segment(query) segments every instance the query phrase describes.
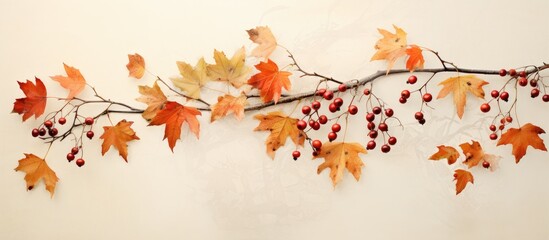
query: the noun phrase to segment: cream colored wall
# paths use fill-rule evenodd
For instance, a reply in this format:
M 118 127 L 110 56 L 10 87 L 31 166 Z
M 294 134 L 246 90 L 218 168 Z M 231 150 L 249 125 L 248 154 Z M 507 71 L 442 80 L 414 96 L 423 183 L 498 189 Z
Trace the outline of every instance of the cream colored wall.
M 172 155 L 163 137 L 163 127 L 146 127 L 147 123 L 138 116 L 112 116 L 117 120 L 124 118 L 132 120 L 141 140 L 130 144 L 129 163 L 124 163 L 113 150 L 101 158 L 99 140 L 85 144 L 87 164 L 81 169 L 63 159 L 71 143 L 54 144 L 47 161 L 61 179 L 52 200 L 41 184 L 34 191 L 26 192 L 22 174 L 13 171 L 24 152 L 44 155 L 47 146 L 30 137 L 30 130 L 38 123 L 31 121 L 21 124 L 20 116 L 10 113 L 14 99 L 22 96 L 15 82 L 38 76 L 44 80 L 50 93 L 63 96 L 66 92 L 46 76 L 62 74 L 62 62 L 78 67 L 87 79 L 103 96 L 142 107 L 135 99 L 138 95 L 136 84 L 152 84 L 153 76 L 137 81 L 126 77 L 126 54 L 138 52 L 146 58 L 149 70 L 166 78 L 177 75 L 176 60 L 194 62 L 203 55 L 210 61 L 214 47 L 230 54 L 240 46 L 253 47 L 244 30 L 259 25 L 269 25 L 281 44 L 292 50 L 304 68 L 342 79 L 360 78 L 386 66 L 380 62 L 369 62 L 378 33 L 376 27 L 389 28 L 394 23 L 408 31 L 408 41 L 439 50 L 443 57 L 463 67 L 496 69 L 549 62 L 548 1 L 217 1 L 4 1 L 0 2 L 0 69 L 3 85 L 0 96 L 2 103 L 0 181 L 0 239 L 339 239 L 549 239 L 549 153 L 530 150 L 518 166 L 514 163 L 509 146 L 496 148 L 488 138 L 488 131 L 472 123 L 479 119 L 486 125 L 488 120 L 478 110 L 481 101 L 470 99 L 464 120 L 456 119 L 450 100 L 435 101 L 436 111 L 427 111 L 428 123 L 423 128 L 414 124 L 412 115 L 417 109 L 417 101 L 402 107 L 397 101 L 398 90 L 406 87 L 403 75 L 380 80 L 376 90 L 396 111 L 405 124 L 405 131 L 395 131 L 400 143 L 390 154 L 372 152 L 363 158 L 366 164 L 361 180 L 357 184 L 348 173 L 340 185 L 333 191 L 327 172 L 317 175 L 315 170 L 321 160 L 312 161 L 305 157 L 296 162 L 290 159 L 291 147 L 280 149 L 274 162 L 264 154 L 265 133 L 251 132 L 257 123 L 249 114 L 241 123 L 231 118 L 208 125 L 209 114 L 203 115 L 200 142 L 185 130 Z M 474 170 L 475 184 L 456 197 L 451 179 L 454 167 L 425 160 L 441 144 L 458 144 L 472 139 L 481 140 L 487 152 L 504 155 L 500 170 L 493 173 L 480 169 Z M 531 121 L 549 130 L 548 106 L 523 95 L 518 109 L 522 123 Z M 357 117 L 347 138 L 364 143 L 363 118 Z M 294 79 L 294 92 L 308 88 L 313 79 Z M 486 77 L 493 83 L 486 88 L 491 89 L 502 84 L 499 77 Z M 281 50 L 273 56 L 277 61 L 287 61 Z M 53 110 L 62 103 L 50 100 L 48 109 Z M 429 57 L 426 66 L 437 67 L 436 59 Z M 262 110 L 291 110 L 293 105 Z

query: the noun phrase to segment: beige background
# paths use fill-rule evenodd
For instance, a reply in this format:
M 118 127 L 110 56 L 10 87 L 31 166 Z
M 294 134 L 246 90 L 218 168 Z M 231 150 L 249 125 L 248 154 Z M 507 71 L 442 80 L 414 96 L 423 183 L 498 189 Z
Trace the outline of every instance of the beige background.
M 3 85 L 0 96 L 2 112 L 0 178 L 0 239 L 518 239 L 549 239 L 549 162 L 547 153 L 531 150 L 518 166 L 514 163 L 509 146 L 497 148 L 487 137 L 488 119 L 477 110 L 482 101 L 470 98 L 465 119 L 456 119 L 450 100 L 435 101 L 436 111 L 427 111 L 428 123 L 424 128 L 414 124 L 412 113 L 418 110 L 417 99 L 404 107 L 397 103 L 398 92 L 405 87 L 406 75 L 383 79 L 378 83 L 378 93 L 392 106 L 405 125 L 405 131 L 395 131 L 400 143 L 390 154 L 372 152 L 363 158 L 366 163 L 361 181 L 357 183 L 347 174 L 339 187 L 333 191 L 327 172 L 317 175 L 316 168 L 321 160 L 309 161 L 309 149 L 297 163 L 290 159 L 291 147 L 280 149 L 272 162 L 264 152 L 265 133 L 251 132 L 258 123 L 249 115 L 241 122 L 229 119 L 208 125 L 209 114 L 203 115 L 200 142 L 185 130 L 172 155 L 163 137 L 163 127 L 150 127 L 138 116 L 112 116 L 115 121 L 125 118 L 132 120 L 141 140 L 130 144 L 129 163 L 124 163 L 114 150 L 101 158 L 99 141 L 86 142 L 86 167 L 79 168 L 63 159 L 71 144 L 70 140 L 53 146 L 47 161 L 61 179 L 53 200 L 40 184 L 34 191 L 26 192 L 22 174 L 12 171 L 25 153 L 45 154 L 47 146 L 29 136 L 37 121 L 22 123 L 20 116 L 10 113 L 14 99 L 22 96 L 16 82 L 37 76 L 43 79 L 52 95 L 65 96 L 65 91 L 47 77 L 63 73 L 62 62 L 78 67 L 87 79 L 103 96 L 142 107 L 137 101 L 137 84 L 151 84 L 155 78 L 149 76 L 137 82 L 127 77 L 125 54 L 139 52 L 145 57 L 150 71 L 167 79 L 178 74 L 174 61 L 181 60 L 193 63 L 204 55 L 209 62 L 214 48 L 232 54 L 239 46 L 252 47 L 244 30 L 259 25 L 269 25 L 281 44 L 292 50 L 305 68 L 341 79 L 360 78 L 386 66 L 380 62 L 370 63 L 378 27 L 387 28 L 396 23 L 409 33 L 408 41 L 439 50 L 444 57 L 460 66 L 491 69 L 515 67 L 549 61 L 549 32 L 546 24 L 549 1 L 354 1 L 80 1 L 4 1 L 0 1 L 0 69 Z M 481 141 L 486 151 L 504 156 L 500 170 L 493 173 L 475 168 L 475 184 L 456 197 L 451 179 L 454 167 L 425 160 L 441 144 L 458 144 L 473 139 Z M 527 91 L 523 91 L 518 110 L 521 122 L 533 122 L 549 130 L 548 105 L 529 98 Z M 358 142 L 365 142 L 363 117 L 352 120 L 354 132 L 346 137 Z M 294 92 L 309 88 L 314 79 L 294 79 Z M 487 91 L 502 85 L 501 77 L 485 77 L 492 82 Z M 281 62 L 288 61 L 279 50 L 272 58 Z M 48 110 L 54 110 L 62 103 L 50 100 Z M 426 66 L 437 67 L 435 59 L 428 56 Z M 283 109 L 290 112 L 294 105 L 265 110 Z M 431 89 L 435 93 L 440 89 L 432 84 Z M 92 97 L 88 89 L 82 96 Z

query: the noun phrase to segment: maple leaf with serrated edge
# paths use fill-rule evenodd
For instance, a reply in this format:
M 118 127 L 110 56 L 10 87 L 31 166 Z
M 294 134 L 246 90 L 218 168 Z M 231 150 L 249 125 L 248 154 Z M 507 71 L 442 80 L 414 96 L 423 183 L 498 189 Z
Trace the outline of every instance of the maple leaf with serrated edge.
M 473 140 L 472 143 L 464 143 L 459 145 L 463 152 L 466 158 L 463 162 L 466 165 L 470 168 L 477 166 L 480 163 L 484 161 L 490 163 L 490 170 L 493 171 L 498 167 L 499 158 L 501 157 L 491 154 L 487 154 L 483 151 L 482 147 L 479 142 Z
M 250 40 L 258 45 L 254 50 L 253 48 L 251 55 L 257 57 L 267 59 L 277 47 L 277 42 L 270 29 L 268 26 L 262 27 L 264 26 L 259 26 L 254 29 L 247 30 Z
M 62 87 L 69 90 L 69 94 L 66 99 L 72 99 L 76 96 L 85 88 L 86 82 L 79 70 L 73 67 L 69 66 L 64 63 L 64 68 L 68 76 L 55 75 L 57 76 L 51 76 L 50 78 L 55 81 L 59 82 Z
M 26 173 L 25 178 L 28 190 L 32 190 L 37 182 L 43 179 L 46 187 L 46 190 L 50 192 L 50 196 L 53 197 L 55 190 L 56 184 L 59 179 L 56 174 L 48 165 L 44 159 L 38 157 L 33 154 L 24 154 L 26 158 L 19 160 L 19 164 L 15 169 L 15 171 L 22 171 Z
M 214 59 L 216 63 L 215 65 L 208 65 L 207 67 L 208 75 L 213 79 L 219 81 L 225 81 L 233 85 L 234 87 L 239 88 L 245 84 L 248 76 L 251 71 L 251 68 L 245 65 L 245 48 L 243 47 L 236 52 L 230 60 L 226 57 L 225 53 L 220 51 L 214 50 Z
M 422 53 L 422 49 L 419 46 L 415 45 L 411 45 L 410 47 L 406 49 L 406 54 L 408 55 L 408 59 L 406 63 L 406 68 L 411 72 L 412 72 L 416 69 L 423 69 L 424 63 L 425 61 Z
M 464 113 L 466 102 L 466 93 L 468 92 L 479 98 L 484 99 L 485 94 L 482 87 L 489 83 L 473 75 L 465 75 L 463 76 L 451 77 L 445 80 L 438 84 L 444 86 L 439 93 L 437 99 L 446 97 L 449 93 L 453 93 L 453 98 L 457 111 L 458 117 L 461 119 Z
M 322 145 L 320 152 L 314 159 L 319 158 L 324 158 L 324 163 L 318 166 L 317 173 L 320 174 L 325 168 L 330 168 L 330 177 L 334 187 L 342 180 L 345 168 L 352 174 L 357 182 L 360 178 L 361 174 L 361 169 L 364 164 L 358 155 L 360 153 L 366 154 L 367 152 L 365 148 L 361 144 L 357 143 L 333 142 L 327 142 Z
M 257 131 L 270 131 L 270 134 L 265 142 L 267 154 L 274 160 L 276 150 L 285 144 L 288 137 L 290 137 L 296 146 L 303 146 L 306 135 L 305 133 L 297 128 L 297 123 L 298 119 L 292 118 L 279 111 L 274 111 L 276 112 L 271 112 L 266 115 L 260 114 L 253 117 L 261 122 L 259 124 L 254 130 Z
M 244 107 L 248 104 L 246 95 L 242 94 L 237 97 L 227 94 L 226 95 L 218 97 L 218 103 L 217 103 L 211 107 L 211 122 L 215 121 L 226 116 L 232 112 L 237 120 L 241 120 L 244 116 Z
M 25 82 L 18 82 L 20 88 L 26 96 L 25 98 L 18 98 L 14 103 L 12 113 L 24 114 L 23 115 L 21 120 L 25 121 L 33 115 L 37 118 L 43 114 L 46 106 L 47 100 L 47 92 L 44 84 L 40 79 L 35 77 L 36 84 L 28 80 L 24 83 Z
M 201 89 L 210 79 L 207 74 L 207 65 L 203 57 L 197 63 L 194 68 L 190 65 L 184 62 L 180 61 L 176 62 L 182 78 L 170 78 L 174 85 L 183 91 L 191 98 L 196 99 L 200 99 L 200 93 Z
M 126 66 L 129 72 L 129 76 L 133 77 L 137 79 L 141 79 L 143 76 L 145 72 L 145 62 L 143 57 L 137 53 L 133 54 L 135 55 L 128 54 L 129 63 Z
M 448 164 L 450 165 L 456 162 L 460 155 L 458 151 L 454 148 L 450 146 L 440 145 L 442 146 L 437 146 L 438 150 L 438 152 L 437 152 L 430 157 L 429 160 L 434 160 L 447 159 Z
M 259 89 L 261 98 L 265 102 L 269 102 L 273 100 L 276 104 L 280 98 L 282 92 L 282 88 L 290 91 L 291 85 L 290 81 L 288 77 L 292 74 L 289 72 L 283 71 L 279 71 L 278 66 L 272 61 L 268 58 L 268 62 L 261 62 L 255 66 L 256 69 L 260 71 L 260 72 L 254 75 L 248 80 L 248 84 L 255 88 Z
M 152 126 L 165 124 L 165 130 L 164 139 L 168 139 L 169 146 L 172 151 L 175 146 L 177 140 L 180 139 L 182 125 L 185 121 L 188 125 L 190 130 L 198 139 L 200 130 L 200 124 L 196 117 L 197 115 L 201 115 L 201 112 L 195 108 L 191 107 L 187 107 L 175 102 L 168 101 L 165 105 L 164 109 L 160 110 L 152 120 L 149 124 L 149 126 Z
M 457 180 L 456 185 L 456 195 L 457 195 L 462 192 L 465 188 L 468 182 L 469 182 L 472 184 L 474 184 L 474 178 L 472 174 L 468 171 L 460 169 L 456 169 L 454 175 L 454 181 Z
M 548 151 L 544 143 L 543 139 L 538 136 L 546 132 L 543 129 L 530 123 L 525 123 L 522 127 L 518 128 L 510 128 L 502 135 L 497 144 L 497 146 L 502 145 L 511 144 L 513 147 L 512 153 L 515 157 L 516 163 L 519 163 L 520 159 L 526 154 L 527 147 L 530 146 L 537 150 Z
M 162 91 L 156 81 L 152 87 L 144 86 L 139 86 L 139 93 L 143 95 L 136 99 L 138 101 L 147 104 L 147 108 L 145 110 L 142 114 L 142 117 L 146 119 L 146 120 L 150 120 L 156 116 L 157 112 L 163 109 L 166 102 L 167 102 L 167 98 Z
M 395 32 L 394 34 L 386 30 L 382 29 L 378 29 L 379 33 L 384 37 L 380 39 L 376 42 L 375 48 L 377 51 L 371 59 L 371 61 L 378 60 L 388 60 L 387 75 L 393 66 L 397 59 L 406 55 L 407 41 L 406 36 L 406 32 L 397 26 L 393 25 Z
M 139 138 L 131 127 L 131 125 L 134 123 L 131 121 L 122 120 L 114 126 L 103 126 L 104 132 L 100 138 L 104 140 L 102 144 L 102 156 L 108 151 L 111 146 L 113 146 L 119 151 L 119 155 L 127 162 L 127 157 L 128 153 L 127 146 L 127 142 L 134 140 L 139 140 Z

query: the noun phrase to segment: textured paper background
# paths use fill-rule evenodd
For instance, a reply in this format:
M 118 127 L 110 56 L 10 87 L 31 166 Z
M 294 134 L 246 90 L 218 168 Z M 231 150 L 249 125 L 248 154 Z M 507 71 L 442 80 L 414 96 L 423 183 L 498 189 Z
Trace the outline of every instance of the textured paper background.
M 417 99 L 404 106 L 397 103 L 399 90 L 406 87 L 406 75 L 382 79 L 376 86 L 379 95 L 392 106 L 405 125 L 405 131 L 395 130 L 400 142 L 390 154 L 371 153 L 363 158 L 366 164 L 360 183 L 348 175 L 334 191 L 326 171 L 318 176 L 315 169 L 321 161 L 308 160 L 309 149 L 297 163 L 290 159 L 291 147 L 280 149 L 274 162 L 265 155 L 263 142 L 267 135 L 250 131 L 258 124 L 249 114 L 241 123 L 230 118 L 210 125 L 208 113 L 203 115 L 200 142 L 186 130 L 173 155 L 162 138 L 163 127 L 150 127 L 138 116 L 128 116 L 142 140 L 129 144 L 129 164 L 112 151 L 101 158 L 99 141 L 85 142 L 87 164 L 81 169 L 63 159 L 71 144 L 70 140 L 53 146 L 47 161 L 61 178 L 52 201 L 42 185 L 26 193 L 22 174 L 12 171 L 25 153 L 45 154 L 47 147 L 30 137 L 30 130 L 38 123 L 31 121 L 21 124 L 20 116 L 10 113 L 14 99 L 22 96 L 15 82 L 38 76 L 44 80 L 50 93 L 64 97 L 65 91 L 47 77 L 63 73 L 62 62 L 78 67 L 88 81 L 105 97 L 144 107 L 136 101 L 138 84 L 151 84 L 155 78 L 149 76 L 137 82 L 126 75 L 127 54 L 137 52 L 145 57 L 150 71 L 167 79 L 178 74 L 175 61 L 182 60 L 193 63 L 203 55 L 210 62 L 214 47 L 231 55 L 240 46 L 253 47 L 244 30 L 259 25 L 269 25 L 281 44 L 292 50 L 304 68 L 345 80 L 363 77 L 385 67 L 383 62 L 369 62 L 378 33 L 376 27 L 390 29 L 394 23 L 408 31 L 408 40 L 440 51 L 443 57 L 463 67 L 496 69 L 549 62 L 549 32 L 546 25 L 549 1 L 360 1 L 351 1 L 43 1 L 1 1 L 0 6 L 0 69 L 3 85 L 0 96 L 2 103 L 0 181 L 0 239 L 405 239 L 549 239 L 549 161 L 547 153 L 531 150 L 518 166 L 514 163 L 510 147 L 496 148 L 487 137 L 487 119 L 477 110 L 481 101 L 469 98 L 466 117 L 459 121 L 449 100 L 435 101 L 436 111 L 426 111 L 428 122 L 424 127 L 417 126 L 412 117 L 418 106 Z M 458 144 L 471 139 L 481 140 L 487 152 L 503 155 L 500 171 L 491 173 L 482 169 L 474 170 L 475 184 L 456 197 L 452 177 L 453 167 L 425 160 L 441 143 Z M 532 100 L 524 92 L 518 109 L 522 123 L 532 121 L 549 131 L 548 105 Z M 354 131 L 346 138 L 365 143 L 364 118 L 357 117 L 352 122 Z M 293 92 L 309 88 L 312 79 L 295 79 Z M 492 89 L 503 85 L 500 77 L 486 77 L 493 83 L 485 88 Z M 272 57 L 280 62 L 288 62 L 281 50 Z M 436 59 L 428 57 L 426 66 L 437 67 Z M 282 109 L 290 112 L 294 105 L 264 110 Z M 50 100 L 48 110 L 62 103 Z M 435 93 L 440 89 L 433 84 L 430 88 Z M 103 131 L 96 127 L 97 137 Z M 83 96 L 92 97 L 89 90 Z M 115 121 L 123 116 L 113 115 Z

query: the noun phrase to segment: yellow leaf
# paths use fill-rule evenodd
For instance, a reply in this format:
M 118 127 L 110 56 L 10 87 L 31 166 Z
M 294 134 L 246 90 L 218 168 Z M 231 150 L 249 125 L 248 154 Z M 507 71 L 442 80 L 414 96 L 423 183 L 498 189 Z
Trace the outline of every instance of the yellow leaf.
M 406 32 L 397 26 L 393 25 L 395 32 L 394 34 L 386 30 L 382 29 L 377 29 L 382 35 L 384 37 L 377 41 L 375 48 L 377 51 L 371 59 L 371 61 L 376 60 L 387 60 L 388 62 L 387 74 L 393 66 L 397 59 L 401 57 L 406 55 L 407 41 L 406 36 Z
M 266 59 L 267 59 L 276 48 L 277 44 L 276 40 L 271 31 L 269 27 L 258 26 L 254 29 L 247 30 L 250 40 L 259 45 L 254 49 L 253 48 L 251 55 L 256 57 L 260 57 Z
M 297 128 L 297 123 L 298 119 L 293 118 L 289 117 L 282 112 L 278 111 L 274 112 L 271 112 L 266 115 L 260 114 L 256 115 L 254 118 L 260 121 L 260 124 L 253 130 L 258 131 L 270 131 L 270 134 L 265 142 L 268 155 L 273 159 L 275 155 L 275 151 L 286 143 L 286 139 L 290 137 L 296 146 L 303 146 L 306 135 L 305 133 Z
M 135 131 L 131 129 L 132 121 L 128 122 L 126 120 L 122 120 L 114 126 L 104 126 L 104 132 L 100 139 L 104 139 L 102 146 L 102 156 L 108 151 L 111 146 L 114 146 L 119 151 L 119 155 L 127 162 L 127 142 L 134 140 L 139 140 L 139 137 L 137 137 Z
M 440 83 L 437 85 L 443 85 L 443 87 L 439 93 L 437 99 L 446 97 L 449 93 L 453 93 L 453 99 L 456 106 L 458 116 L 461 119 L 464 113 L 464 109 L 466 104 L 466 92 L 472 93 L 476 97 L 484 99 L 485 92 L 482 87 L 489 83 L 473 75 L 465 75 L 463 76 L 451 77 Z
M 129 76 L 134 77 L 138 79 L 142 78 L 145 72 L 145 63 L 144 58 L 140 55 L 136 53 L 133 55 L 128 54 L 129 62 L 126 66 L 129 71 Z
M 200 93 L 201 89 L 210 79 L 207 74 L 207 64 L 202 57 L 197 63 L 194 68 L 190 65 L 184 62 L 178 61 L 177 64 L 182 78 L 173 78 L 171 79 L 175 86 L 183 91 L 191 98 L 196 99 L 200 99 Z
M 215 65 L 207 65 L 208 75 L 213 79 L 219 81 L 225 81 L 231 84 L 235 87 L 238 88 L 246 84 L 248 75 L 251 71 L 251 68 L 245 65 L 245 48 L 243 47 L 236 52 L 230 60 L 226 57 L 224 52 L 214 50 L 214 59 L 216 63 Z
M 135 100 L 145 103 L 148 105 L 146 110 L 142 114 L 143 118 L 147 120 L 151 120 L 156 116 L 157 112 L 163 109 L 167 99 L 158 85 L 156 81 L 152 87 L 144 86 L 139 86 L 139 93 L 143 95 Z
M 221 118 L 226 116 L 232 112 L 237 120 L 241 120 L 244 116 L 244 107 L 248 104 L 246 96 L 242 93 L 238 98 L 228 94 L 224 96 L 218 96 L 218 103 L 211 107 L 212 111 L 211 116 L 211 123 Z
M 22 171 L 26 173 L 25 178 L 27 185 L 27 190 L 32 190 L 37 182 L 43 179 L 46 186 L 46 190 L 50 192 L 50 196 L 53 197 L 55 190 L 56 184 L 59 179 L 56 175 L 54 171 L 49 167 L 44 159 L 38 157 L 33 154 L 24 154 L 26 158 L 19 160 L 19 165 L 15 169 L 15 171 Z
M 325 162 L 319 165 L 317 172 L 319 175 L 325 168 L 330 168 L 330 176 L 334 187 L 342 180 L 345 167 L 351 174 L 352 174 L 357 181 L 360 179 L 361 173 L 361 169 L 364 164 L 358 155 L 360 153 L 366 154 L 367 152 L 361 144 L 356 143 L 334 142 L 328 142 L 323 144 L 319 154 L 313 158 L 324 158 Z

